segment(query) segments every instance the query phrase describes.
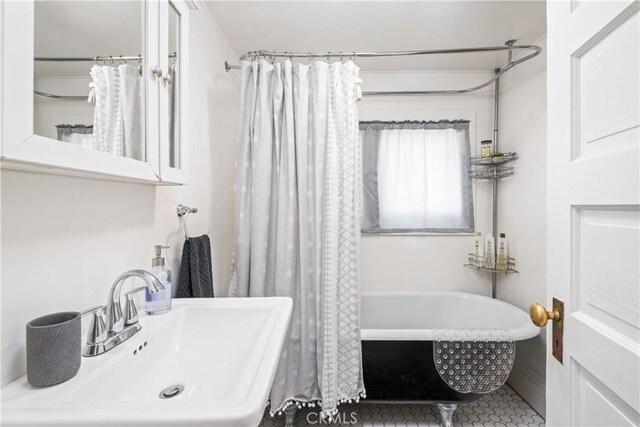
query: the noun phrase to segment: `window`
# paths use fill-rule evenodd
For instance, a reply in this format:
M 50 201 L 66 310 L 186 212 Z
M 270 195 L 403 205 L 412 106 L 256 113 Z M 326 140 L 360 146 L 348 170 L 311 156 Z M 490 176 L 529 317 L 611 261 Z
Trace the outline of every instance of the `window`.
M 423 232 L 444 233 L 474 232 L 474 222 L 471 180 L 468 173 L 470 153 L 469 132 L 469 120 L 429 122 L 421 121 L 387 122 L 378 121 L 360 123 L 363 160 L 363 204 L 362 233 L 383 233 Z

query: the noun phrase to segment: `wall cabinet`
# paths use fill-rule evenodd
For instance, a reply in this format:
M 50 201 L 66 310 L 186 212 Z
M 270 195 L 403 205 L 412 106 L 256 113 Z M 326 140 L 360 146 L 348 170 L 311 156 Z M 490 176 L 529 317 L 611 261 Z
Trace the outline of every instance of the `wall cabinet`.
M 24 1 L 0 3 L 1 42 L 0 93 L 0 164 L 2 168 L 162 185 L 177 185 L 187 183 L 188 105 L 188 88 L 189 6 L 184 0 L 150 0 L 142 2 L 87 2 L 67 1 L 45 2 Z M 119 85 L 114 92 L 120 94 L 118 100 L 104 108 L 96 75 L 102 71 Z M 67 135 L 68 128 L 82 129 L 90 135 Z M 107 134 L 117 128 L 118 136 Z M 90 95 L 96 104 L 86 102 Z M 126 80 L 134 73 L 136 78 Z

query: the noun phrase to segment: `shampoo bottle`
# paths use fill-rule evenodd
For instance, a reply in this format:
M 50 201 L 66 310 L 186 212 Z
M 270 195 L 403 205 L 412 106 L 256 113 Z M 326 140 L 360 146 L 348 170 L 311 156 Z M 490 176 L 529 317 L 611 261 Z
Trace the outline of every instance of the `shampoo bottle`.
M 497 268 L 500 269 L 506 270 L 508 266 L 508 244 L 505 233 L 501 233 L 497 243 Z
M 171 309 L 172 303 L 171 296 L 172 298 L 172 277 L 171 272 L 165 265 L 165 260 L 162 256 L 162 249 L 169 247 L 165 246 L 155 245 L 155 256 L 152 260 L 152 268 L 151 272 L 157 277 L 164 286 L 166 290 L 152 294 L 146 291 L 146 313 L 152 315 L 166 313 Z
M 493 268 L 495 264 L 495 245 L 494 238 L 492 234 L 488 234 L 485 240 L 485 262 L 486 260 L 485 267 Z
M 481 141 L 481 157 L 486 159 L 491 158 L 492 150 L 492 141 L 490 140 L 485 140 Z
M 476 235 L 474 245 L 473 260 L 475 265 L 481 265 L 484 263 L 485 251 L 485 247 L 483 238 L 481 232 L 477 232 Z

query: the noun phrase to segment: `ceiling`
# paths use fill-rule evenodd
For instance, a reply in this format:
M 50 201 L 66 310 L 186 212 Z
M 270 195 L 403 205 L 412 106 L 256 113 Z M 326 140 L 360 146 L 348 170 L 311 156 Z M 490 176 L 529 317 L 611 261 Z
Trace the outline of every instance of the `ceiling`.
M 546 3 L 542 1 L 273 1 L 209 1 L 204 3 L 237 54 L 259 49 L 300 52 L 358 52 L 436 49 L 503 45 L 506 40 L 517 39 L 518 44 L 531 44 L 546 33 Z M 435 55 L 415 57 L 377 58 L 358 58 L 357 62 L 363 71 L 452 69 L 469 70 L 492 70 L 506 62 L 506 53 Z

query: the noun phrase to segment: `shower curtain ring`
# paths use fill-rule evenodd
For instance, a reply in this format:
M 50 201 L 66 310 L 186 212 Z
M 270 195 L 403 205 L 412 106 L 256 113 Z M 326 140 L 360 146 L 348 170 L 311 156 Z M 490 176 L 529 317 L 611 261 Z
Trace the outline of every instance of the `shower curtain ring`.
M 309 51 L 307 56 L 308 58 L 309 65 L 311 65 L 312 61 L 311 51 L 310 53 Z

